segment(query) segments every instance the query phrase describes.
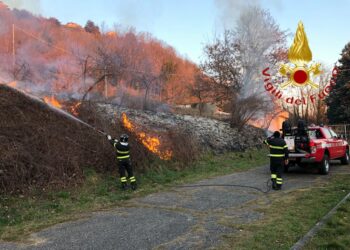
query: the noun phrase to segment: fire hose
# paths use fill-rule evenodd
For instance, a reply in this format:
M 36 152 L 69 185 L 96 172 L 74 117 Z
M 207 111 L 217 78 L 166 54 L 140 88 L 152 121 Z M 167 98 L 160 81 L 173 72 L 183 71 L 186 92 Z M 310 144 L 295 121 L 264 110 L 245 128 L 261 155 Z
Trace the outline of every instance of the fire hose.
M 68 118 L 72 120 L 74 120 L 96 131 L 96 132 L 101 134 L 105 136 L 108 134 L 102 130 L 95 127 L 85 122 L 65 111 L 59 108 L 54 107 L 50 105 L 46 105 L 55 111 L 57 111 Z
M 266 190 L 256 187 L 247 185 L 229 184 L 203 184 L 189 185 L 175 186 L 178 188 L 188 188 L 205 187 L 237 187 L 248 188 L 256 190 L 264 194 L 266 194 L 270 192 L 271 191 L 271 187 L 270 183 L 271 181 L 269 178 L 266 182 Z
M 176 187 L 182 188 L 186 188 L 205 187 L 238 187 L 254 189 L 265 194 L 269 193 L 271 189 L 270 180 L 269 178 L 266 183 L 266 190 L 256 187 L 247 185 L 229 184 L 206 184 L 190 185 L 186 185 L 178 186 Z M 48 105 L 51 108 L 57 111 L 66 116 L 66 117 L 76 121 L 96 131 L 96 132 L 105 136 L 108 134 L 102 130 L 95 127 L 83 121 L 72 115 L 61 109 Z
M 96 132 L 105 136 L 108 134 L 102 130 L 95 127 L 83 121 L 67 112 L 61 109 L 48 104 L 38 97 L 28 93 L 20 89 L 7 86 L 8 85 L 5 85 L 6 87 L 17 91 L 34 101 L 39 103 L 44 104 L 53 111 L 57 112 L 63 115 L 68 118 L 86 126 L 96 131 Z

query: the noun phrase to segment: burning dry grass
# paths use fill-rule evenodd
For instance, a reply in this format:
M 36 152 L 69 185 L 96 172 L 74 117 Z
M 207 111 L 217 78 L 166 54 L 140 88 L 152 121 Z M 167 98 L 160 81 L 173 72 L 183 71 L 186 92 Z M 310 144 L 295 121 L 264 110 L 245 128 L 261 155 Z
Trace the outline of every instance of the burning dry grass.
M 65 117 L 58 113 L 54 112 L 42 103 L 32 100 L 21 93 L 5 86 L 0 86 L 0 193 L 24 193 L 35 187 L 45 187 L 50 186 L 58 188 L 70 185 L 76 185 L 82 182 L 84 177 L 83 172 L 84 168 L 92 168 L 99 172 L 111 172 L 117 170 L 117 163 L 114 150 L 105 137 L 91 129 Z M 128 133 L 130 138 L 132 162 L 136 173 L 144 172 L 155 167 L 160 155 L 154 154 L 148 146 L 153 145 L 163 158 L 170 158 L 170 153 L 162 148 L 171 149 L 172 162 L 177 164 L 168 164 L 179 169 L 187 167 L 189 162 L 193 160 L 198 153 L 197 149 L 191 137 L 179 131 L 168 131 L 156 135 L 159 137 L 151 136 L 147 131 L 141 132 L 129 131 L 122 124 L 121 120 L 116 121 L 116 125 L 102 118 L 93 104 L 89 103 L 78 104 L 74 109 L 80 118 L 89 124 L 105 131 L 118 138 L 121 133 Z M 162 138 L 161 148 L 155 138 Z
M 62 108 L 62 104 L 53 96 L 49 97 L 44 97 L 44 99 L 45 103 L 49 104 L 57 108 Z
M 109 133 L 114 137 L 117 138 L 123 133 L 129 134 L 129 142 L 131 146 L 131 151 L 132 163 L 135 168 L 136 172 L 146 172 L 147 170 L 155 168 L 156 162 L 160 160 L 171 161 L 169 167 L 174 166 L 178 169 L 186 168 L 189 164 L 199 156 L 201 152 L 197 143 L 189 133 L 174 129 L 170 129 L 166 131 L 155 131 L 150 128 L 144 128 L 138 124 L 134 123 L 128 119 L 127 115 L 124 112 L 121 117 L 115 117 L 115 125 L 112 125 L 110 121 L 105 121 L 97 111 L 97 109 L 93 103 L 85 103 L 80 106 L 80 117 L 85 121 Z
M 161 149 L 162 147 L 160 140 L 158 136 L 151 136 L 146 134 L 146 132 L 142 131 L 138 131 L 138 130 L 129 120 L 126 114 L 124 112 L 122 115 L 122 121 L 123 127 L 124 127 L 131 132 L 134 133 L 144 146 L 151 152 L 159 156 L 159 158 L 164 160 L 168 160 L 172 158 L 173 153 L 171 149 L 167 149 L 163 150 Z

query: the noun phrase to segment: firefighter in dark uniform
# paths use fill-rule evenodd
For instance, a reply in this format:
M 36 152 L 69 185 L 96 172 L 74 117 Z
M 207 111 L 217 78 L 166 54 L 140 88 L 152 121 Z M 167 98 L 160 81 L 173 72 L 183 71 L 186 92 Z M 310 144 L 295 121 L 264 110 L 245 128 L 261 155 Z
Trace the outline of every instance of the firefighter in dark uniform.
M 270 168 L 271 174 L 272 188 L 275 190 L 280 190 L 283 184 L 282 173 L 284 166 L 284 164 L 288 164 L 288 147 L 285 141 L 281 137 L 281 135 L 279 131 L 275 131 L 272 137 L 267 138 L 264 142 L 265 144 L 269 146 L 270 152 Z
M 113 139 L 110 135 L 106 135 L 111 144 L 116 148 L 117 152 L 117 157 L 119 168 L 119 170 L 121 185 L 122 190 L 126 190 L 127 186 L 127 180 L 126 176 L 125 171 L 126 170 L 128 174 L 128 178 L 130 182 L 131 188 L 135 191 L 137 187 L 136 179 L 133 174 L 133 170 L 131 165 L 130 156 L 130 147 L 128 141 L 128 135 L 124 134 L 121 134 L 119 142 L 117 139 Z

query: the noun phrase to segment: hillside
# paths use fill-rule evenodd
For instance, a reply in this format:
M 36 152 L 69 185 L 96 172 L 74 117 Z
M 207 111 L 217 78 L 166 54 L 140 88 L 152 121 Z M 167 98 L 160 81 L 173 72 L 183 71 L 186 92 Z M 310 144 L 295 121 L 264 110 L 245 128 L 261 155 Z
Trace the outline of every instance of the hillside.
M 82 124 L 49 106 L 39 99 L 33 98 L 22 92 L 5 85 L 0 85 L 0 192 L 25 192 L 32 188 L 36 187 L 76 185 L 82 182 L 84 169 L 92 168 L 100 172 L 115 171 L 117 164 L 114 157 L 115 153 L 105 137 L 89 127 Z M 204 150 L 218 152 L 239 151 L 260 146 L 260 142 L 264 135 L 261 130 L 252 127 L 248 127 L 240 133 L 229 127 L 229 124 L 211 119 L 152 112 L 147 112 L 121 108 L 117 106 L 103 104 L 93 105 L 86 103 L 79 109 L 79 118 L 100 129 L 117 136 L 123 133 L 129 133 L 132 147 L 131 152 L 134 167 L 137 173 L 156 167 L 155 163 L 160 159 L 167 160 L 171 159 L 177 169 L 188 168 L 188 163 L 196 159 L 199 153 Z M 127 123 L 122 118 L 124 113 L 129 116 Z
M 67 118 L 60 114 L 51 110 L 47 105 L 39 101 L 32 99 L 17 91 L 4 85 L 0 85 L 0 188 L 1 192 L 10 192 L 27 191 L 32 186 L 44 186 L 48 185 L 61 186 L 78 183 L 82 180 L 84 167 L 89 167 L 94 168 L 99 171 L 104 171 L 112 169 L 116 164 L 113 156 L 114 152 L 108 142 L 93 130 Z
M 104 96 L 120 99 L 125 95 L 141 96 L 148 100 L 154 99 L 167 103 L 179 103 L 193 100 L 187 86 L 193 83 L 195 75 L 198 69 L 195 64 L 182 57 L 170 46 L 147 33 L 138 32 L 131 28 L 110 29 L 103 31 L 91 21 L 88 21 L 84 27 L 74 23 L 61 24 L 56 18 L 46 18 L 33 15 L 27 11 L 15 9 L 11 10 L 4 4 L 0 4 L 0 65 L 1 69 L 0 80 L 4 82 L 17 81 L 21 88 L 42 95 L 53 95 L 63 97 L 81 98 L 91 87 L 91 98 L 98 98 Z

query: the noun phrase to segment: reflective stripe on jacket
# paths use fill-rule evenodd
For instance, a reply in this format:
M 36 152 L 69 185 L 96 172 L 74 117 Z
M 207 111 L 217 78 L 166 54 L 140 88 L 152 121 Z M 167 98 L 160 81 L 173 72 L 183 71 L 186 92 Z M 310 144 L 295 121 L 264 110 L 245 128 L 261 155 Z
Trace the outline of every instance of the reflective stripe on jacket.
M 264 141 L 265 144 L 269 146 L 270 152 L 269 156 L 273 158 L 283 158 L 287 159 L 288 157 L 288 147 L 285 142 L 284 139 L 280 138 L 278 138 L 270 137 Z
M 120 160 L 125 160 L 130 158 L 130 147 L 128 143 L 123 143 L 116 140 L 113 140 L 112 144 L 117 150 L 117 159 Z

